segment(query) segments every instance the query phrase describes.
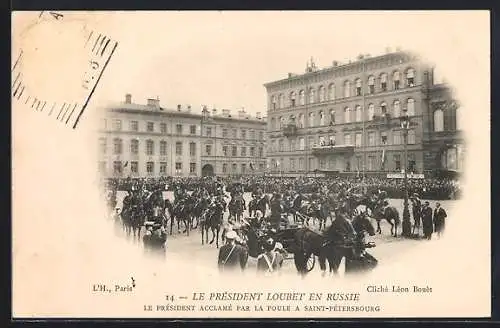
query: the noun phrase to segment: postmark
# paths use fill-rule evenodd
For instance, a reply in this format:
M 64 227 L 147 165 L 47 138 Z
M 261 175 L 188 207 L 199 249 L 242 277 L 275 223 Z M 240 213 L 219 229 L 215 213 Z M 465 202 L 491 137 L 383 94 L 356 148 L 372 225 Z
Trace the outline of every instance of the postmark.
M 104 73 L 118 46 L 118 42 L 104 33 L 90 28 L 85 21 L 72 17 L 73 13 L 46 11 L 41 11 L 17 36 L 18 42 L 14 42 L 12 58 L 12 101 L 48 116 L 69 127 L 75 129 L 80 121 Z

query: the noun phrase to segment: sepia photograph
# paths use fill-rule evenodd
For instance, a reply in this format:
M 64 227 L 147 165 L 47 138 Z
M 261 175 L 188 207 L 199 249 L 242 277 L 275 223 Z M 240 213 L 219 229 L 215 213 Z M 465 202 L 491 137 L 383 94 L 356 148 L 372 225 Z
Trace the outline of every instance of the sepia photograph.
M 12 305 L 14 318 L 356 318 L 491 317 L 490 229 L 490 36 L 488 11 L 261 11 L 249 12 L 227 11 L 114 11 L 41 11 L 12 13 L 12 172 L 13 176 L 12 255 Z

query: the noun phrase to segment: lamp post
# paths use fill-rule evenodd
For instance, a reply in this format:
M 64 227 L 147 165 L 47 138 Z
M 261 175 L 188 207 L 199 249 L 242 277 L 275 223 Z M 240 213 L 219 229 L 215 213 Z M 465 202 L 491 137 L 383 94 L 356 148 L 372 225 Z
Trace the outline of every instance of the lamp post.
M 403 132 L 404 146 L 404 206 L 403 210 L 402 233 L 404 237 L 411 237 L 411 226 L 409 209 L 408 198 L 409 198 L 408 191 L 408 178 L 407 174 L 408 160 L 408 151 L 407 147 L 408 143 L 408 131 L 410 123 L 409 117 L 405 108 L 400 119 L 401 121 L 401 127 Z

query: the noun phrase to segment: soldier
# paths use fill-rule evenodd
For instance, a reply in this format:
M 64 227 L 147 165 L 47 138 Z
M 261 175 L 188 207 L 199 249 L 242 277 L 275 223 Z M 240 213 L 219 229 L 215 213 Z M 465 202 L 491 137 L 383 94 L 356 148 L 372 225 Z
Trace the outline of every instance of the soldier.
M 279 193 L 275 193 L 271 202 L 270 209 L 271 207 L 271 213 L 270 222 L 272 227 L 278 230 L 280 225 L 281 217 L 282 211 L 283 213 L 283 208 L 281 204 L 281 196 Z
M 422 209 L 422 222 L 424 237 L 429 240 L 432 238 L 433 228 L 433 220 L 432 215 L 433 217 L 433 212 L 429 205 L 429 201 L 426 201 Z
M 263 245 L 265 252 L 259 255 L 257 259 L 257 273 L 263 273 L 267 275 L 274 273 L 279 273 L 283 263 L 284 259 L 282 255 L 281 255 L 279 251 L 275 250 L 277 243 L 270 237 Z
M 434 227 L 437 234 L 438 238 L 440 238 L 444 231 L 445 225 L 445 220 L 447 216 L 447 214 L 445 210 L 441 207 L 439 201 L 436 205 L 434 212 L 433 221 L 434 219 Z
M 228 271 L 237 269 L 238 267 L 242 270 L 245 269 L 248 258 L 248 253 L 246 249 L 242 246 L 236 243 L 238 236 L 236 232 L 231 230 L 227 232 L 225 236 L 226 244 L 220 248 L 218 259 L 218 266 L 220 271 Z
M 412 203 L 412 209 L 414 221 L 413 229 L 412 234 L 415 234 L 415 230 L 417 230 L 417 235 L 419 235 L 420 228 L 421 222 L 421 214 L 422 208 L 421 201 L 418 194 L 414 193 L 410 199 L 411 199 Z

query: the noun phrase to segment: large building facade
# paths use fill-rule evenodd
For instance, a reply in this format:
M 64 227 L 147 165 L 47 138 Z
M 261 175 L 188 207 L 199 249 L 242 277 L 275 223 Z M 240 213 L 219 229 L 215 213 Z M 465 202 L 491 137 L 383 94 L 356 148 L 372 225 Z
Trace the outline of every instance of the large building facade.
M 440 170 L 460 170 L 463 165 L 463 141 L 457 121 L 458 106 L 446 85 L 435 85 L 433 79 L 433 68 L 425 64 L 412 54 L 401 52 L 395 52 L 376 57 L 360 56 L 356 61 L 340 66 L 336 61 L 330 68 L 316 69 L 314 63 L 308 64 L 305 74 L 298 75 L 289 73 L 287 78 L 265 84 L 268 98 L 268 142 L 267 155 L 271 173 L 285 175 L 307 175 L 320 171 L 329 173 L 350 174 L 361 172 L 368 174 L 382 174 L 404 171 L 404 132 L 401 125 L 401 116 L 408 114 L 410 121 L 407 138 L 408 148 L 408 172 L 433 174 Z
M 233 118 L 229 110 L 223 110 L 219 116 L 215 110 L 204 109 L 199 113 L 195 113 L 190 106 L 183 108 L 179 104 L 176 109 L 168 109 L 161 106 L 158 99 L 148 99 L 145 105 L 132 103 L 132 95 L 127 94 L 124 102 L 110 106 L 106 109 L 99 131 L 99 157 L 98 169 L 104 177 L 144 177 L 177 176 L 182 177 L 212 175 L 231 175 L 262 174 L 265 168 L 265 156 L 264 151 L 266 120 L 260 116 L 251 117 L 243 111 L 238 112 L 238 116 Z

